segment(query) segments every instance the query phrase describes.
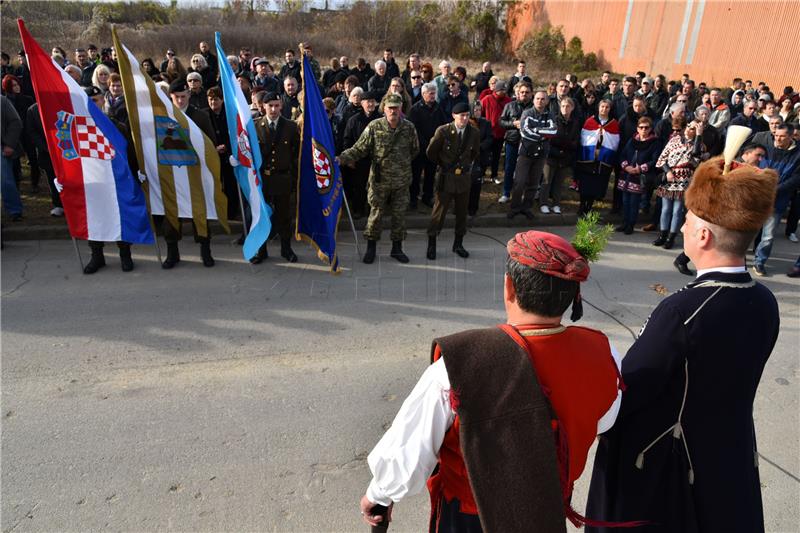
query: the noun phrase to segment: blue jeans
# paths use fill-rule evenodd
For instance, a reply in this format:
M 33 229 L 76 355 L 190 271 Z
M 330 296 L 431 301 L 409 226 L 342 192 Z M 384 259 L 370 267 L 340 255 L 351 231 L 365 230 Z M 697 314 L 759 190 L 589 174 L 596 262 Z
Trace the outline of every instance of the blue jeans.
M 12 159 L 8 157 L 2 156 L 2 165 L 0 169 L 1 188 L 3 205 L 9 216 L 21 215 L 23 210 L 21 199 L 16 184 L 14 176 Z
M 623 191 L 622 195 L 623 209 L 623 224 L 629 226 L 634 226 L 637 221 L 641 198 L 641 193 L 634 193 L 626 191 Z
M 504 179 L 503 190 L 503 195 L 510 197 L 512 191 L 515 171 L 518 154 L 518 144 L 506 142 L 505 147 Z
M 661 232 L 669 230 L 670 233 L 678 233 L 683 222 L 683 199 L 673 199 L 662 197 L 661 202 L 662 206 L 661 210 L 660 227 Z
M 775 228 L 779 225 L 781 216 L 780 212 L 777 212 L 767 220 L 762 228 L 760 241 L 756 248 L 755 255 L 755 263 L 762 266 L 765 264 L 771 253 Z

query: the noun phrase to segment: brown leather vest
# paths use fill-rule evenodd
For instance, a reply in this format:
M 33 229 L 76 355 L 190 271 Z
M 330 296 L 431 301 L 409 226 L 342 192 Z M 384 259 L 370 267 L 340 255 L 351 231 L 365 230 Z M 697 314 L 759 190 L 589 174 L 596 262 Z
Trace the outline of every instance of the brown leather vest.
M 563 533 L 566 528 L 557 458 L 551 425 L 550 405 L 542 391 L 534 368 L 525 350 L 499 328 L 490 328 L 463 332 L 434 340 L 434 348 L 438 344 L 442 353 L 452 389 L 457 399 L 455 409 L 460 419 L 460 439 L 462 451 L 482 527 L 485 533 L 498 533 L 535 531 L 539 533 Z

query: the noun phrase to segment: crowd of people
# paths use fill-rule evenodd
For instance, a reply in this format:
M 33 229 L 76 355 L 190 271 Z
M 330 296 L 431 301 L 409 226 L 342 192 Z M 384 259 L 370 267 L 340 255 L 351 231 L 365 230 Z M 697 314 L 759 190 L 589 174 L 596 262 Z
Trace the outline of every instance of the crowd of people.
M 488 61 L 473 75 L 443 59 L 435 66 L 414 52 L 400 65 L 389 48 L 372 64 L 359 57 L 351 67 L 349 56 L 334 57 L 322 69 L 308 42 L 304 48 L 330 117 L 337 153 L 342 154 L 344 187 L 354 218 L 368 217 L 366 262 L 373 260 L 383 212 L 392 213 L 393 258 L 408 260 L 399 244 L 405 237 L 405 213 L 422 204 L 432 209 L 428 258 L 436 258 L 435 239 L 451 202 L 455 208 L 457 233 L 453 251 L 465 257 L 462 239 L 466 229 L 466 217 L 477 215 L 482 184 L 489 181 L 502 186 L 497 202 L 508 205 L 507 218 L 522 216 L 533 221 L 535 205 L 542 214 L 561 214 L 565 190 L 575 190 L 579 215 L 585 215 L 609 195 L 612 213 L 622 215 L 617 231 L 631 235 L 642 216 L 646 221 L 641 230 L 658 232 L 653 244 L 671 249 L 679 237 L 685 211 L 683 196 L 697 165 L 723 151 L 728 126 L 746 126 L 753 131 L 741 153 L 750 164 L 780 171 L 774 219 L 767 222 L 754 246 L 754 272 L 762 277 L 781 218 L 786 214 L 785 237 L 798 242 L 800 163 L 798 116 L 800 95 L 790 86 L 777 93 L 764 83 L 736 78 L 728 88 L 710 87 L 685 75 L 670 82 L 663 75 L 651 76 L 644 72 L 618 78 L 608 70 L 595 80 L 568 74 L 553 83 L 534 82 L 523 59 L 516 62 L 515 73 L 506 80 L 494 74 Z M 217 58 L 204 40 L 185 66 L 173 48 L 167 50 L 162 60 L 144 59 L 140 67 L 168 92 L 184 83 L 190 107 L 199 109 L 210 117 L 223 166 L 223 187 L 229 199 L 229 217 L 238 217 L 236 185 L 226 156 L 230 153 L 218 80 Z M 4 206 L 13 221 L 22 218 L 22 205 L 13 186 L 21 180 L 20 154 L 28 157 L 32 189 L 37 190 L 43 170 L 50 185 L 53 217 L 63 215 L 37 113 L 25 52 L 20 50 L 15 68 L 7 54 L 2 54 L 2 89 L 24 124 L 18 142 L 7 147 L 15 182 L 3 185 Z M 286 49 L 280 66 L 244 47 L 227 57 L 257 121 L 265 118 L 265 96 L 279 101 L 282 120 L 296 121 L 302 113 L 298 97 L 302 87 L 298 51 Z M 114 49 L 90 45 L 69 57 L 59 46 L 52 49 L 52 58 L 82 86 L 100 91 L 104 111 L 121 125 L 127 124 L 127 112 Z M 397 128 L 414 134 L 416 149 L 401 151 L 385 142 Z M 458 135 L 431 152 L 438 128 L 448 126 Z M 397 176 L 388 194 L 379 193 L 380 175 Z M 677 270 L 691 275 L 685 255 L 675 260 Z M 367 128 L 378 119 L 389 119 L 386 128 Z M 797 266 L 789 274 L 800 275 Z

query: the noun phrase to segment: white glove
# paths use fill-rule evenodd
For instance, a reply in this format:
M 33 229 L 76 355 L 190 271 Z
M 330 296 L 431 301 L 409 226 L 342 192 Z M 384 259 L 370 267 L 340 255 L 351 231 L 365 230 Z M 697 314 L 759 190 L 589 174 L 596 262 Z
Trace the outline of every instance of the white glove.
M 63 190 L 63 186 L 57 178 L 54 179 L 54 184 L 58 192 L 61 193 Z
M 229 162 L 232 167 L 236 167 L 240 165 L 239 161 L 231 155 L 230 157 L 229 155 Z
M 141 183 L 145 183 L 143 182 L 147 181 L 147 176 L 143 173 L 141 171 L 137 171 L 137 177 L 140 182 Z

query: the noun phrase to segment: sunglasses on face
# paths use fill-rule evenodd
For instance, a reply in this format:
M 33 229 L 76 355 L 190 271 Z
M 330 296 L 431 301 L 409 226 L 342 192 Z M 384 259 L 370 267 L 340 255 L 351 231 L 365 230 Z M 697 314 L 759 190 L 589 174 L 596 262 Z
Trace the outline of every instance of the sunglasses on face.
M 411 76 L 411 79 L 421 79 L 421 76 Z
M 644 126 L 645 125 L 641 126 L 638 126 L 638 129 L 641 130 L 648 130 L 651 128 L 648 126 Z

